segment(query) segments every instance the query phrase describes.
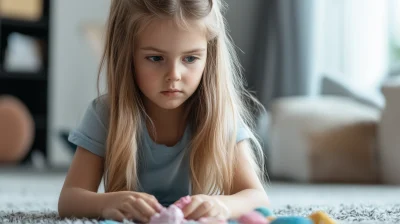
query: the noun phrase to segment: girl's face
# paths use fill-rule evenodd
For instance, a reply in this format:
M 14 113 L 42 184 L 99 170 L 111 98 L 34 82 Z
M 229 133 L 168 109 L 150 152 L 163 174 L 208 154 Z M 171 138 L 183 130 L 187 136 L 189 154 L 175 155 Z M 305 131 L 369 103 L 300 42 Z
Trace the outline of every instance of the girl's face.
M 135 43 L 134 58 L 134 64 L 136 76 L 135 80 L 144 97 L 144 101 L 145 105 L 155 105 L 164 109 L 174 109 L 180 107 L 196 90 L 201 80 L 207 57 L 207 41 L 204 30 L 200 24 L 194 22 L 189 24 L 189 29 L 185 30 L 180 28 L 171 20 L 153 20 L 138 36 Z

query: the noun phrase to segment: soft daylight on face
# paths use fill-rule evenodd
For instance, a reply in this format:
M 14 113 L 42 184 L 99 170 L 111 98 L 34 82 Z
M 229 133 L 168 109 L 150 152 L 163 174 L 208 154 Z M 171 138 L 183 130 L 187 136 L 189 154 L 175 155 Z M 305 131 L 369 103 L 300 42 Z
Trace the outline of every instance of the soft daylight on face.
M 172 20 L 153 20 L 138 36 L 135 43 L 134 61 L 135 69 L 135 80 L 144 97 L 144 101 L 145 105 L 151 105 L 166 109 L 175 109 L 181 106 L 196 90 L 201 80 L 206 61 L 207 49 L 207 41 L 205 33 L 198 22 L 191 22 L 188 29 L 179 28 Z

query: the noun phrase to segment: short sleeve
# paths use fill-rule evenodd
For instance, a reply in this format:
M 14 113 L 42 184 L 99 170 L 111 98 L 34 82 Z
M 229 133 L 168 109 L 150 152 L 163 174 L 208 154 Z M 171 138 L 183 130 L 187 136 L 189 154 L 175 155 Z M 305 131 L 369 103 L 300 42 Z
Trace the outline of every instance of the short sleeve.
M 238 126 L 237 130 L 236 143 L 238 143 L 242 141 L 250 138 L 250 134 L 248 130 L 246 129 L 244 125 L 240 123 Z
M 87 108 L 83 117 L 77 128 L 70 133 L 68 139 L 72 143 L 86 149 L 91 152 L 99 156 L 104 157 L 105 155 L 105 146 L 107 137 L 108 127 L 108 120 L 109 108 L 105 100 L 106 98 L 103 96 L 92 101 Z

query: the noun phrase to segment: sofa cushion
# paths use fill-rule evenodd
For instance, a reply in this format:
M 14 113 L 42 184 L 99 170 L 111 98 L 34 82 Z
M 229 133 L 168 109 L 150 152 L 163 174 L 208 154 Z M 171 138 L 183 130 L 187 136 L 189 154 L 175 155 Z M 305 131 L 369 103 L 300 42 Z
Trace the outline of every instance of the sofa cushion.
M 334 96 L 322 96 L 320 97 L 289 97 L 278 99 L 272 104 L 271 111 L 270 143 L 269 171 L 272 177 L 287 178 L 299 181 L 328 182 L 378 182 L 377 148 L 376 135 L 380 113 L 378 109 L 370 107 L 347 98 Z

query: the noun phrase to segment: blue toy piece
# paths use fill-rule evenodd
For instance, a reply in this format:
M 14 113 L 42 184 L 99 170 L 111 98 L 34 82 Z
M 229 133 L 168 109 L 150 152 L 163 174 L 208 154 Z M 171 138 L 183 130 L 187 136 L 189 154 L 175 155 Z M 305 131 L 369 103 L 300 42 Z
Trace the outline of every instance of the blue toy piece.
M 313 224 L 313 221 L 311 219 L 303 217 L 291 216 L 287 216 L 289 217 L 278 217 L 270 223 L 273 224 Z
M 265 217 L 273 216 L 274 215 L 272 211 L 269 209 L 265 207 L 260 207 L 256 209 L 255 210 L 255 211 L 260 213 L 261 214 Z
M 235 220 L 228 220 L 228 224 L 239 224 L 239 222 Z
M 100 221 L 100 224 L 121 224 L 121 222 L 119 222 L 112 220 L 103 220 L 105 221 Z

